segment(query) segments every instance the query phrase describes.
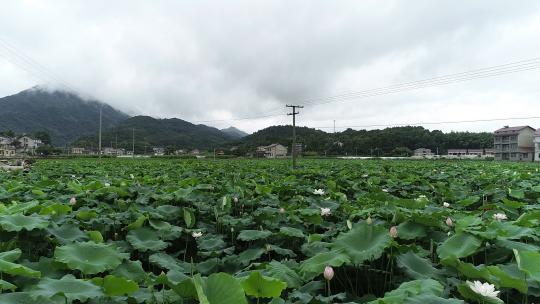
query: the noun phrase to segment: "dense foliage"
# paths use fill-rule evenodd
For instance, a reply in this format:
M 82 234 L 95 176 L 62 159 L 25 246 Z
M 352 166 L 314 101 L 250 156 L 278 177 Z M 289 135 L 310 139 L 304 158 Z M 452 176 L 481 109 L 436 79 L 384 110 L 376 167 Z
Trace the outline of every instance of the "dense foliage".
M 328 133 L 310 128 L 304 127 L 297 128 L 297 141 L 304 145 L 304 151 L 316 152 L 321 155 L 346 155 L 381 156 L 402 156 L 404 148 L 411 150 L 418 148 L 431 148 L 434 153 L 438 150 L 441 154 L 452 148 L 493 148 L 493 133 L 456 132 L 444 133 L 438 130 L 430 131 L 421 127 L 406 126 L 372 130 L 355 130 L 349 129 L 342 132 Z M 274 143 L 280 143 L 290 147 L 292 142 L 291 136 L 292 132 L 292 126 L 274 126 L 259 131 L 242 139 L 240 143 L 242 151 L 253 151 L 256 146 Z
M 1 303 L 202 303 L 213 304 L 264 303 L 369 303 L 373 304 L 424 303 L 533 303 L 540 299 L 540 201 L 540 173 L 537 165 L 486 162 L 372 161 L 303 161 L 299 169 L 292 172 L 287 161 L 242 161 L 111 160 L 38 161 L 28 175 L 21 172 L 0 172 L 0 271 Z
M 204 149 L 209 149 L 218 147 L 239 137 L 223 132 L 218 129 L 201 124 L 197 125 L 180 119 L 158 119 L 146 116 L 135 116 L 120 123 L 114 127 L 104 131 L 102 135 L 104 146 L 109 146 L 123 148 L 131 150 L 133 143 L 133 130 L 135 133 L 135 153 L 151 153 L 153 147 L 169 148 L 172 152 L 178 149 L 191 149 L 195 148 Z M 72 145 L 89 148 L 95 147 L 98 140 L 98 136 L 96 132 L 95 135 L 87 136 L 79 139 Z
M 100 107 L 103 107 L 103 115 L 102 119 L 104 128 L 112 127 L 129 116 L 107 105 L 94 101 L 85 100 L 75 94 L 61 91 L 50 91 L 36 87 L 7 97 L 0 98 L 0 131 L 6 131 L 11 130 L 17 133 L 26 133 L 31 134 L 35 132 L 46 131 L 50 136 L 51 143 L 56 146 L 62 146 L 86 134 L 90 134 L 98 130 Z

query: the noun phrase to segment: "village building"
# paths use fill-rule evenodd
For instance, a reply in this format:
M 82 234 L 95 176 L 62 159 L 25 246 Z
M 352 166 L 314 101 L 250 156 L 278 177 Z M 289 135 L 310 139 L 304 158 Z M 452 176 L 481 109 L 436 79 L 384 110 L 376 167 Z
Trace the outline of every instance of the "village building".
M 425 148 L 419 148 L 414 150 L 414 156 L 420 157 L 433 156 L 431 149 Z
M 154 156 L 161 156 L 165 155 L 165 148 L 159 147 L 155 147 L 152 149 L 153 151 Z
M 80 155 L 82 155 L 86 153 L 86 152 L 85 148 L 79 147 L 72 147 L 71 150 L 71 154 Z
M 288 148 L 280 144 L 276 143 L 270 145 L 266 146 L 261 146 L 257 147 L 256 153 L 257 157 L 274 158 L 282 158 L 287 156 Z
M 33 153 L 38 147 L 42 145 L 42 141 L 41 140 L 32 138 L 28 136 L 23 136 L 17 140 L 20 144 L 21 149 L 26 152 L 30 152 Z
M 447 154 L 448 156 L 455 157 L 493 157 L 494 153 L 493 149 L 448 149 Z
M 12 157 L 16 155 L 16 150 L 14 146 L 3 144 L 5 145 L 0 145 L 0 156 L 5 157 Z
M 534 160 L 538 162 L 540 162 L 540 129 L 537 129 L 535 133 L 534 143 L 535 145 L 535 151 Z
M 535 129 L 529 126 L 520 126 L 512 127 L 506 126 L 503 128 L 499 129 L 494 132 L 494 154 L 496 160 L 527 161 L 532 161 L 534 156 L 534 147 Z

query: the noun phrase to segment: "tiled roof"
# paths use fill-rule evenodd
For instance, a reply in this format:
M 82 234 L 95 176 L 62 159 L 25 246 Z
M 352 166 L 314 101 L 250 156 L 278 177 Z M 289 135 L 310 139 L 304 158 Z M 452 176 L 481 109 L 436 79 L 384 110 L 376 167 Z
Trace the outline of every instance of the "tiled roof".
M 521 131 L 521 130 L 526 128 L 530 128 L 534 130 L 532 127 L 528 126 L 515 126 L 513 127 L 508 127 L 499 129 L 494 132 L 497 133 L 515 133 Z

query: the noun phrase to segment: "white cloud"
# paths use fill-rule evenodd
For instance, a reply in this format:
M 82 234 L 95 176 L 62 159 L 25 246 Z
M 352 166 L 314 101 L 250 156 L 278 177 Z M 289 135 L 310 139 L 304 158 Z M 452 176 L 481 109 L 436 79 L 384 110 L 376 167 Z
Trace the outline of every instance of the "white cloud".
M 241 0 L 224 3 L 212 1 L 64 1 L 7 0 L 0 12 L 0 38 L 22 51 L 73 86 L 131 114 L 145 114 L 158 117 L 176 117 L 191 121 L 214 120 L 287 112 L 284 104 L 349 91 L 358 91 L 536 57 L 540 50 L 540 1 L 524 1 L 514 6 L 505 1 L 470 1 L 458 4 L 452 1 L 253 1 Z M 312 126 L 331 126 L 334 119 L 339 127 L 402 122 L 443 121 L 531 115 L 540 112 L 538 81 L 540 69 L 503 76 L 302 109 L 298 124 Z M 50 78 L 0 45 L 0 95 L 13 94 Z M 281 117 L 212 123 L 219 127 L 234 125 L 247 131 L 254 131 L 269 125 L 289 123 L 290 117 Z M 446 130 L 491 130 L 506 122 L 425 126 Z M 509 122 L 540 126 L 540 121 Z M 34 72 L 29 73 L 12 64 L 13 61 Z

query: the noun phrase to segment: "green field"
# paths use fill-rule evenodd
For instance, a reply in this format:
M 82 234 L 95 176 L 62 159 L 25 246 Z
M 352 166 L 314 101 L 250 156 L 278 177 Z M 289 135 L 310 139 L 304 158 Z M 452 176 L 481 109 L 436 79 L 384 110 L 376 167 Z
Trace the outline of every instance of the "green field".
M 303 160 L 294 173 L 287 161 L 115 160 L 39 160 L 29 172 L 0 172 L 0 271 L 1 303 L 208 303 L 213 304 L 274 303 L 538 303 L 540 296 L 540 167 L 534 164 L 461 161 L 370 161 Z M 499 293 L 482 294 L 467 282 L 491 283 Z

